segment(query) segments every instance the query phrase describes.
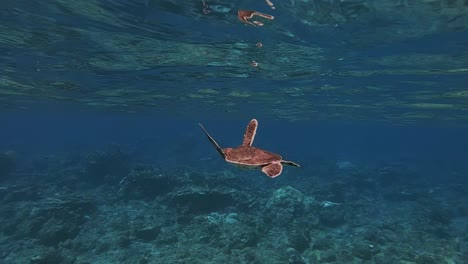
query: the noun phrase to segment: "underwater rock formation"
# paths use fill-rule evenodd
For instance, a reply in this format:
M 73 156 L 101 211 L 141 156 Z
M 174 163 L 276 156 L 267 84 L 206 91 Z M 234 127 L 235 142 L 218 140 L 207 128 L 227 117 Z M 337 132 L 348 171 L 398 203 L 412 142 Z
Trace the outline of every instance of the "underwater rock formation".
M 266 217 L 265 221 L 270 221 L 276 225 L 289 224 L 299 215 L 303 215 L 307 211 L 315 204 L 315 199 L 306 196 L 298 190 L 290 186 L 286 186 L 278 189 L 273 192 L 265 207 L 265 213 Z
M 222 210 L 228 207 L 236 205 L 236 191 L 227 189 L 210 189 L 199 187 L 189 187 L 170 194 L 168 198 L 169 203 L 180 208 L 182 208 L 189 214 L 200 214 L 214 212 Z
M 129 175 L 121 179 L 119 183 L 120 187 L 119 195 L 120 193 L 124 199 L 138 199 L 149 200 L 153 199 L 158 196 L 164 195 L 171 191 L 176 187 L 177 183 L 168 173 L 152 168 L 136 168 L 129 173 Z
M 446 204 L 454 204 L 467 195 L 462 192 L 454 194 L 452 186 L 446 193 L 434 192 L 430 195 L 421 195 L 428 190 L 418 185 L 407 185 L 408 192 L 417 194 L 414 200 L 389 200 L 382 194 L 396 189 L 394 185 L 384 187 L 378 180 L 374 188 L 362 187 L 366 195 L 358 195 L 360 179 L 337 177 L 338 181 L 324 183 L 317 179 L 313 185 L 304 185 L 287 178 L 273 183 L 270 179 L 226 172 L 207 174 L 201 169 L 186 168 L 168 169 L 147 167 L 140 165 L 118 182 L 106 181 L 99 185 L 81 184 L 80 171 L 66 170 L 75 174 L 33 183 L 19 183 L 13 186 L 0 187 L 0 263 L 39 263 L 175 263 L 296 263 L 412 263 L 466 263 L 468 247 L 465 222 L 468 210 L 465 204 L 460 204 L 455 211 Z M 327 201 L 338 197 L 342 198 L 339 203 Z

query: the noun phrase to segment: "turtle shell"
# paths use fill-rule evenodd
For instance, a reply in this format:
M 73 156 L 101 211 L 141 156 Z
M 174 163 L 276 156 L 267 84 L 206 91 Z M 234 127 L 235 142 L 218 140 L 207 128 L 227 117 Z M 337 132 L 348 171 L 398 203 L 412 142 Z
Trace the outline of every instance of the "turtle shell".
M 244 167 L 253 167 L 263 166 L 269 164 L 273 162 L 281 161 L 283 159 L 280 155 L 260 149 L 254 147 L 242 145 L 236 148 L 226 148 L 222 150 L 225 155 L 225 160 L 230 163 Z

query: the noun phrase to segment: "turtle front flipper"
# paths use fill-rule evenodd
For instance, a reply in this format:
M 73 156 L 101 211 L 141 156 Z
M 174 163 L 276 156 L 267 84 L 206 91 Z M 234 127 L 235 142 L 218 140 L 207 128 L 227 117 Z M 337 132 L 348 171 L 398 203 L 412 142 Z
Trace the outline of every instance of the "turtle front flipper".
M 222 149 L 219 145 L 207 131 L 203 126 L 201 123 L 199 123 L 200 127 L 201 127 L 208 138 L 213 145 L 223 158 L 227 157 L 226 156 Z
M 249 123 L 246 129 L 246 132 L 245 132 L 242 145 L 245 146 L 251 146 L 253 142 L 255 137 L 258 124 L 258 122 L 256 119 L 252 119 Z
M 279 162 L 273 162 L 275 163 L 271 163 L 263 167 L 262 168 L 261 170 L 268 176 L 272 178 L 274 178 L 280 175 L 282 171 L 283 167 L 281 163 Z

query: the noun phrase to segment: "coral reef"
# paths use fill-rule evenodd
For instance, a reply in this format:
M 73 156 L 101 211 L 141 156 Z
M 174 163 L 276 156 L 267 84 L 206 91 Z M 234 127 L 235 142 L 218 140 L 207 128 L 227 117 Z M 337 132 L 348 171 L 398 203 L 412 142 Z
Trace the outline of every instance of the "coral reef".
M 327 174 L 327 181 L 308 179 L 311 184 L 304 184 L 303 179 L 282 179 L 274 182 L 270 179 L 222 171 L 212 174 L 190 168 L 165 169 L 139 165 L 127 173 L 113 175 L 109 178 L 101 177 L 97 184 L 81 183 L 80 170 L 63 170 L 79 174 L 28 182 L 18 182 L 0 187 L 0 262 L 5 263 L 133 263 L 293 263 L 297 264 L 328 263 L 466 263 L 468 259 L 468 209 L 466 204 L 459 204 L 455 207 L 446 206 L 466 198 L 466 192 L 459 191 L 460 186 L 447 186 L 432 190 L 416 177 L 410 185 L 390 184 L 379 176 L 380 168 L 351 170 L 345 176 L 341 170 L 335 176 Z M 97 159 L 105 169 L 124 157 L 118 152 L 111 155 L 99 155 Z M 410 199 L 389 195 L 403 190 L 415 196 Z M 403 174 L 408 173 L 395 168 L 391 174 Z M 361 175 L 378 175 L 363 181 Z M 335 164 L 331 163 L 329 172 L 336 172 Z M 106 170 L 96 169 L 95 177 Z

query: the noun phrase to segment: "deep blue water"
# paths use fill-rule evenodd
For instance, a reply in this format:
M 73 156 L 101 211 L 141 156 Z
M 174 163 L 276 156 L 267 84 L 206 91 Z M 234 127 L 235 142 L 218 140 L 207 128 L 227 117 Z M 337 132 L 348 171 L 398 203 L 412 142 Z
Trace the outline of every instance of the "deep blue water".
M 425 263 L 468 263 L 468 6 L 467 1 L 277 0 L 271 9 L 264 0 L 171 1 L 159 0 L 78 0 L 22 1 L 3 1 L 0 13 L 0 250 L 0 263 Z M 280 177 L 271 179 L 258 170 L 250 171 L 227 165 L 209 143 L 198 124 L 202 123 L 222 147 L 240 146 L 247 123 L 254 117 L 260 122 L 253 146 L 271 151 L 300 164 L 301 168 L 285 167 Z M 264 26 L 251 26 L 238 19 L 238 10 L 251 10 L 275 16 L 273 20 L 258 18 Z
M 83 153 L 106 149 L 107 145 L 118 144 L 125 150 L 135 154 L 134 158 L 151 162 L 163 167 L 184 166 L 206 167 L 214 166 L 218 169 L 231 168 L 215 161 L 221 160 L 198 127 L 199 122 L 203 123 L 222 147 L 234 147 L 240 145 L 245 127 L 249 120 L 217 119 L 200 117 L 196 118 L 178 118 L 147 114 L 123 114 L 67 110 L 60 113 L 56 111 L 44 111 L 32 113 L 15 113 L 9 112 L 1 114 L 1 123 L 5 125 L 1 132 L 1 149 L 17 151 L 19 156 L 31 159 L 38 158 L 44 155 L 67 155 L 67 153 Z M 300 122 L 292 123 L 260 119 L 255 145 L 281 154 L 302 164 L 303 168 L 287 172 L 301 178 L 313 166 L 318 158 L 340 161 L 350 161 L 361 165 L 377 163 L 417 163 L 422 172 L 431 174 L 440 180 L 444 178 L 444 174 L 456 169 L 466 170 L 468 142 L 466 127 L 428 124 L 397 126 L 367 122 Z

